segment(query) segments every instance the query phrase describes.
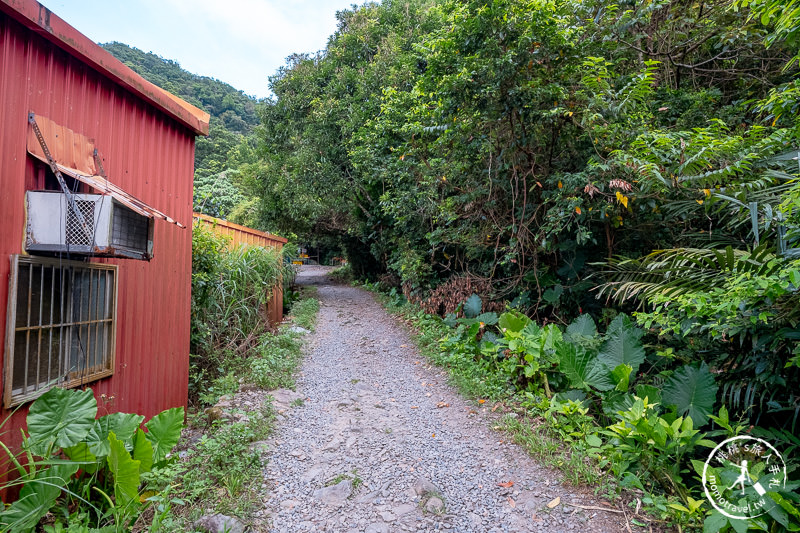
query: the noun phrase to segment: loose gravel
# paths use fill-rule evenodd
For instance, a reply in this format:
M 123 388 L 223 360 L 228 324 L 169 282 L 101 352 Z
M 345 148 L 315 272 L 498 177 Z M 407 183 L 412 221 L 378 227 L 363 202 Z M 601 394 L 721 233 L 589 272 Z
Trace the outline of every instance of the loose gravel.
M 556 473 L 537 464 L 516 445 L 503 441 L 507 437 L 490 429 L 492 419 L 483 407 L 464 401 L 447 385 L 444 371 L 426 364 L 403 329 L 365 290 L 328 284 L 323 267 L 303 267 L 297 281 L 317 286 L 321 306 L 316 332 L 309 336 L 306 356 L 295 390 L 273 392 L 278 418 L 277 429 L 264 451 L 264 509 L 258 513 L 262 530 L 276 533 L 310 531 L 386 533 L 400 531 L 428 532 L 614 532 L 626 530 L 622 515 L 571 506 L 599 506 L 590 496 L 561 484 Z

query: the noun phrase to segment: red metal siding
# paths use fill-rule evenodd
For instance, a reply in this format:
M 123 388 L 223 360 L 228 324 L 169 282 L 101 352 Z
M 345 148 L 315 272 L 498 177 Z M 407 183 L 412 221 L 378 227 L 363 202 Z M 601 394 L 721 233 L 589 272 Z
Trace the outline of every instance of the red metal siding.
M 192 222 L 192 185 L 194 154 L 194 132 L 18 22 L 0 12 L 0 220 L 0 365 L 3 365 L 10 254 L 22 253 L 24 222 L 23 201 L 26 182 L 33 183 L 33 166 L 25 146 L 28 111 L 32 111 L 94 140 L 111 181 L 187 226 Z M 130 260 L 108 260 L 119 266 L 119 281 L 116 365 L 114 376 L 90 384 L 98 398 L 101 393 L 114 398 L 107 411 L 137 412 L 149 417 L 166 408 L 187 404 L 191 269 L 191 230 L 158 221 L 155 227 L 153 260 L 149 262 Z M 19 427 L 24 427 L 26 410 L 21 408 L 2 429 L 2 440 L 14 446 L 18 444 Z M 9 413 L 0 409 L 0 421 Z

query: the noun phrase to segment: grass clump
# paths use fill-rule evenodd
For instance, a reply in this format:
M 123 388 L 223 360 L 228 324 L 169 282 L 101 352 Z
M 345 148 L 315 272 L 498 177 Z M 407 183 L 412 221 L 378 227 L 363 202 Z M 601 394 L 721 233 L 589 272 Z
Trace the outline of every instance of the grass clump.
M 306 297 L 295 304 L 291 311 L 292 322 L 296 325 L 311 331 L 315 329 L 317 314 L 319 310 L 319 303 L 317 299 L 312 297 Z M 309 290 L 309 293 L 312 294 L 316 291 Z
M 354 274 L 350 265 L 349 264 L 345 264 L 331 271 L 328 276 L 333 282 L 341 284 L 349 284 L 353 282 L 355 278 Z

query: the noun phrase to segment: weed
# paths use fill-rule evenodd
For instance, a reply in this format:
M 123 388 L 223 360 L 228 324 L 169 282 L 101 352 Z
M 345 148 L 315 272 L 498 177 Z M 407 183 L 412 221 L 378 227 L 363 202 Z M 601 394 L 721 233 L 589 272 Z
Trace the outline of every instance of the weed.
M 303 407 L 304 405 L 304 400 L 301 398 L 296 398 L 296 399 L 292 401 L 290 405 L 293 407 Z
M 360 382 L 360 380 L 356 378 L 350 380 L 351 384 L 356 384 Z
M 326 482 L 325 486 L 332 486 L 347 480 L 351 481 L 352 490 L 353 495 L 357 489 L 363 484 L 363 479 L 358 476 L 357 468 L 348 473 L 343 473 L 339 474 L 327 482 Z
M 446 514 L 446 501 L 444 495 L 437 491 L 433 491 L 424 494 L 419 503 L 419 506 L 424 514 L 430 513 L 439 516 Z M 434 498 L 438 499 L 442 503 L 441 507 L 435 508 L 429 511 L 428 506 L 429 502 Z
M 315 327 L 317 315 L 319 308 L 319 304 L 318 300 L 312 297 L 308 297 L 300 301 L 292 308 L 293 323 L 308 330 L 313 331 Z M 308 291 L 311 295 L 312 291 Z

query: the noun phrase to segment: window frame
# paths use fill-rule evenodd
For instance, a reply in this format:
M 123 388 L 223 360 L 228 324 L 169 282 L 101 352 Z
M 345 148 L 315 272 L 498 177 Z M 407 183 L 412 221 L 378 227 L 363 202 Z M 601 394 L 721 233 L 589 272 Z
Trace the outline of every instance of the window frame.
M 86 262 L 28 255 L 11 254 L 4 359 L 3 405 L 8 408 L 33 400 L 54 387 L 72 388 L 113 375 L 115 367 L 119 273 L 118 266 L 104 263 Z M 59 331 L 56 374 L 71 363 L 73 329 L 87 327 L 87 336 L 91 337 L 91 327 L 96 335 L 93 345 L 88 339 L 85 352 L 93 352 L 100 360 L 91 368 L 79 369 L 46 382 L 41 380 L 38 373 L 42 366 L 42 358 L 48 358 L 47 379 L 53 373 L 52 332 Z M 25 373 L 32 364 L 37 368 L 36 384 L 29 386 L 25 382 L 21 392 L 14 393 L 15 344 L 18 331 L 34 332 L 37 344 L 31 361 L 31 347 L 26 339 Z M 76 308 L 75 281 L 76 272 L 89 273 L 89 293 L 85 303 L 90 314 L 94 305 L 97 314 L 101 305 L 108 308 L 109 318 L 75 319 L 73 315 Z M 39 301 L 40 316 L 38 325 L 31 325 L 34 291 L 32 274 L 27 288 L 20 287 L 20 265 L 30 268 L 31 275 L 36 267 L 42 267 Z M 104 300 L 97 299 L 92 304 L 92 271 L 98 271 L 97 286 L 101 284 L 100 275 L 104 272 L 112 278 L 109 285 L 105 278 Z M 17 311 L 18 293 L 19 289 L 28 291 L 28 318 L 21 324 L 17 324 Z M 56 270 L 60 270 L 59 279 L 68 274 L 69 278 L 63 289 L 54 287 Z M 97 341 L 101 327 L 108 346 L 103 352 L 98 354 Z M 50 318 L 46 322 L 42 309 L 48 295 L 50 296 Z M 44 271 L 51 268 L 50 289 L 47 296 Z M 49 332 L 47 353 L 42 354 L 42 345 L 45 331 Z M 59 296 L 58 321 L 54 318 L 55 296 Z M 77 311 L 82 314 L 84 309 L 83 295 Z

